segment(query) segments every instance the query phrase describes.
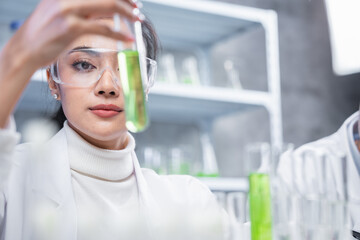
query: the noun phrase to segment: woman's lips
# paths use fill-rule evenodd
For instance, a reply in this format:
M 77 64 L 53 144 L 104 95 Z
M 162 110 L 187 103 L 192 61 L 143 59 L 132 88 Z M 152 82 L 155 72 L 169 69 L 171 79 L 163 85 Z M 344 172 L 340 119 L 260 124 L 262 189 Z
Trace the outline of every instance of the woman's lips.
M 109 105 L 100 104 L 90 108 L 91 112 L 100 117 L 104 118 L 108 118 L 113 117 L 117 115 L 123 111 L 120 107 L 111 104 Z
M 113 117 L 120 113 L 120 112 L 109 110 L 91 110 L 92 112 L 93 113 L 98 116 L 104 118 L 108 118 Z

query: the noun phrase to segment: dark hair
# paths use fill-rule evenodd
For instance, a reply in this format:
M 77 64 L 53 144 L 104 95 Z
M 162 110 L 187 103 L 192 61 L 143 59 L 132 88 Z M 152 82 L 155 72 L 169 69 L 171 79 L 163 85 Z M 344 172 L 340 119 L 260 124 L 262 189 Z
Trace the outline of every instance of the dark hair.
M 159 42 L 158 37 L 151 22 L 147 19 L 142 23 L 143 37 L 146 49 L 146 53 L 147 57 L 156 60 L 159 49 Z M 64 113 L 62 106 L 60 104 L 60 106 L 56 113 L 53 115 L 52 120 L 58 125 L 59 129 L 62 128 L 64 123 L 67 119 Z

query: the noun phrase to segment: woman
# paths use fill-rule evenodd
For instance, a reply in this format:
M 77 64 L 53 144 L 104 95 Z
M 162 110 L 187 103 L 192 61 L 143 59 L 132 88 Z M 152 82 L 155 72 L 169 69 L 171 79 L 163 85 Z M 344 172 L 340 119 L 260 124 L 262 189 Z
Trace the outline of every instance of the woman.
M 113 57 L 102 55 L 104 51 L 95 49 L 116 49 L 116 41 L 123 41 L 124 46 L 132 43 L 133 37 L 127 32 L 117 32 L 113 30 L 112 14 L 117 13 L 131 21 L 142 20 L 142 15 L 136 9 L 136 3 L 130 0 L 80 0 L 76 1 L 58 0 L 44 0 L 2 50 L 0 56 L 0 106 L 0 227 L 1 239 L 149 239 L 225 239 L 227 234 L 226 216 L 209 190 L 195 179 L 187 176 L 160 176 L 148 169 L 140 169 L 134 150 L 136 143 L 125 127 L 124 105 L 121 86 L 118 81 Z M 54 68 L 48 68 L 48 80 L 51 93 L 61 104 L 67 119 L 62 129 L 40 148 L 33 144 L 17 145 L 19 138 L 9 117 L 30 78 L 37 69 L 55 63 Z M 102 70 L 99 78 L 82 85 L 73 77 L 80 72 L 84 72 Z M 155 57 L 156 44 L 153 40 L 154 36 L 149 30 L 146 36 L 148 57 Z M 91 61 L 100 56 L 101 70 Z M 83 53 L 90 51 L 90 55 L 84 57 Z M 66 84 L 65 78 L 70 80 L 72 84 Z

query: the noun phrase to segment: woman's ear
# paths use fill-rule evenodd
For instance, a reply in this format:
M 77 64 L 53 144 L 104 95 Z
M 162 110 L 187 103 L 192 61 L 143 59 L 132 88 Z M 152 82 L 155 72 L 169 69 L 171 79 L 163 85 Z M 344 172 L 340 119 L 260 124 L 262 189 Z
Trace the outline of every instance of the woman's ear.
M 61 100 L 60 95 L 60 91 L 57 83 L 54 81 L 50 72 L 50 68 L 47 68 L 46 71 L 48 85 L 52 96 L 57 100 Z

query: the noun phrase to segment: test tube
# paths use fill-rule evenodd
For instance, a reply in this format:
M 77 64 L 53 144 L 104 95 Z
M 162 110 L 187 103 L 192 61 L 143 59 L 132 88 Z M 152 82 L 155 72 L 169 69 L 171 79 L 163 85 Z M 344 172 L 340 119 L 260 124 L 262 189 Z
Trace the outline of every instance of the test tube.
M 133 23 L 126 22 L 134 34 L 136 41 L 130 48 L 124 49 L 119 49 L 118 56 L 118 61 L 121 81 L 124 97 L 125 106 L 126 124 L 127 129 L 132 132 L 139 132 L 145 130 L 149 124 L 145 101 L 144 86 L 145 80 L 147 79 L 146 60 L 146 53 L 142 35 L 142 27 L 140 21 L 137 21 Z M 114 16 L 115 25 L 119 27 L 120 25 L 118 16 Z M 118 46 L 123 46 L 125 45 L 118 44 Z

